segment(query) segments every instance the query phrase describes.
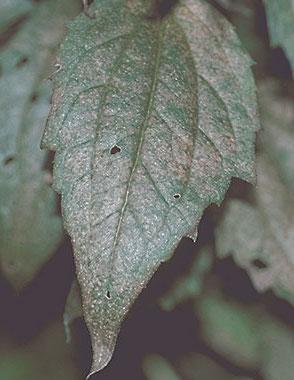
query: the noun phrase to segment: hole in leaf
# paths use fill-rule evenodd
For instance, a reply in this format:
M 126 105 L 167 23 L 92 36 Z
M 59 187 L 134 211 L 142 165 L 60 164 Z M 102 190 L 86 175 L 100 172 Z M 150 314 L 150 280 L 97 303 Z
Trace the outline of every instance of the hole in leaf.
M 25 65 L 28 61 L 28 58 L 26 57 L 22 57 L 24 58 L 20 59 L 16 65 L 16 67 L 20 68 L 21 67 Z
M 267 264 L 262 261 L 263 260 L 257 259 L 252 260 L 252 265 L 259 269 L 264 269 L 268 267 Z
M 4 166 L 8 166 L 10 164 L 14 161 L 15 157 L 11 155 L 11 156 L 6 157 L 6 159 L 4 161 Z
M 174 198 L 177 199 L 181 198 L 181 194 L 177 193 L 175 195 L 174 193 Z
M 111 148 L 110 153 L 113 155 L 118 153 L 122 150 L 121 149 L 119 146 L 115 145 Z
M 110 291 L 107 291 L 106 296 L 107 299 L 110 299 L 111 298 Z

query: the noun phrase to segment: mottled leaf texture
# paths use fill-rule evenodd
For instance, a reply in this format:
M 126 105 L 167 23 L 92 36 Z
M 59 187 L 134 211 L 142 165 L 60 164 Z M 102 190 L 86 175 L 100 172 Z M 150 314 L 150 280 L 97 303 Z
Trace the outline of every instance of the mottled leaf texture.
M 205 2 L 198 0 L 186 0 L 179 3 L 166 17 L 156 19 L 155 12 L 149 9 L 150 1 L 101 0 L 93 2 L 91 12 L 95 14 L 95 20 L 81 14 L 71 25 L 59 56 L 60 71 L 55 75 L 55 89 L 51 111 L 43 142 L 44 146 L 55 151 L 54 184 L 56 190 L 61 193 L 64 222 L 73 242 L 78 279 L 81 286 L 85 319 L 92 337 L 93 365 L 89 376 L 104 367 L 111 358 L 120 324 L 131 305 L 160 264 L 171 256 L 180 239 L 186 235 L 196 239 L 197 226 L 205 207 L 213 202 L 220 203 L 233 175 L 249 181 L 254 180 L 254 148 L 255 132 L 258 127 L 254 84 L 250 69 L 251 61 L 242 48 L 232 28 L 224 18 Z
M 258 291 L 264 291 L 271 288 L 280 296 L 294 303 L 294 202 L 293 192 L 294 184 L 293 178 L 294 158 L 294 109 L 293 102 L 279 89 L 275 83 L 269 82 L 263 84 L 260 89 L 260 102 L 264 127 L 261 140 L 263 147 L 267 154 L 259 157 L 257 170 L 258 185 L 254 193 L 255 201 L 255 206 L 236 200 L 231 200 L 224 220 L 217 231 L 217 252 L 222 257 L 232 253 L 235 258 L 236 262 L 247 270 Z
M 35 6 L 30 15 L 18 31 L 8 42 L 0 52 L 0 66 L 1 70 L 0 85 L 0 209 L 0 258 L 1 270 L 15 287 L 19 289 L 26 285 L 34 276 L 55 250 L 60 240 L 62 231 L 61 219 L 55 214 L 56 206 L 55 194 L 51 188 L 51 174 L 43 168 L 48 156 L 40 150 L 40 142 L 49 109 L 50 97 L 50 85 L 45 79 L 54 68 L 49 66 L 53 50 L 59 43 L 64 31 L 64 23 L 72 11 L 66 13 L 64 6 L 61 7 L 61 1 L 51 0 Z
M 294 0 L 264 0 L 266 10 L 267 20 L 271 41 L 272 46 L 279 46 L 283 47 L 291 65 L 294 71 L 294 27 L 293 23 L 294 17 Z

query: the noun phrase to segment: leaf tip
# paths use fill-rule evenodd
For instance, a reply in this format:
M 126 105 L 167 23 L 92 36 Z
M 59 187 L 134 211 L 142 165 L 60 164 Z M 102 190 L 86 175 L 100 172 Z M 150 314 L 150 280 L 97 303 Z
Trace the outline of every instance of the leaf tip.
M 112 357 L 115 345 L 114 341 L 113 344 L 109 345 L 104 344 L 100 341 L 97 342 L 92 342 L 92 365 L 89 373 L 86 378 L 86 380 L 90 380 L 91 377 L 95 374 L 104 369 L 109 363 Z

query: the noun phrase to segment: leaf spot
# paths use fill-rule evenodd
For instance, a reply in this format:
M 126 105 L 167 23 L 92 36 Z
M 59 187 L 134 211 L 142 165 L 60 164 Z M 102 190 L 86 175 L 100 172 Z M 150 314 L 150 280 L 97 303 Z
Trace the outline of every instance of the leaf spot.
M 180 199 L 181 198 L 181 194 L 177 193 L 176 194 L 175 193 L 173 197 L 176 199 Z

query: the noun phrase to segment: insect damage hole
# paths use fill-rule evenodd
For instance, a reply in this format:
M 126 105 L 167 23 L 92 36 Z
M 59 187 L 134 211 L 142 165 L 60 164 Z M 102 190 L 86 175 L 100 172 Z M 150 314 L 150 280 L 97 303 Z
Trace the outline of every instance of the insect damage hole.
M 106 297 L 109 301 L 111 297 L 110 291 L 107 291 L 106 296 Z
M 118 153 L 121 152 L 121 148 L 119 146 L 115 145 L 111 148 L 110 152 L 112 156 L 113 155 Z
M 175 198 L 173 199 L 180 199 L 181 198 L 181 194 L 177 193 L 176 194 L 175 193 L 173 197 Z

